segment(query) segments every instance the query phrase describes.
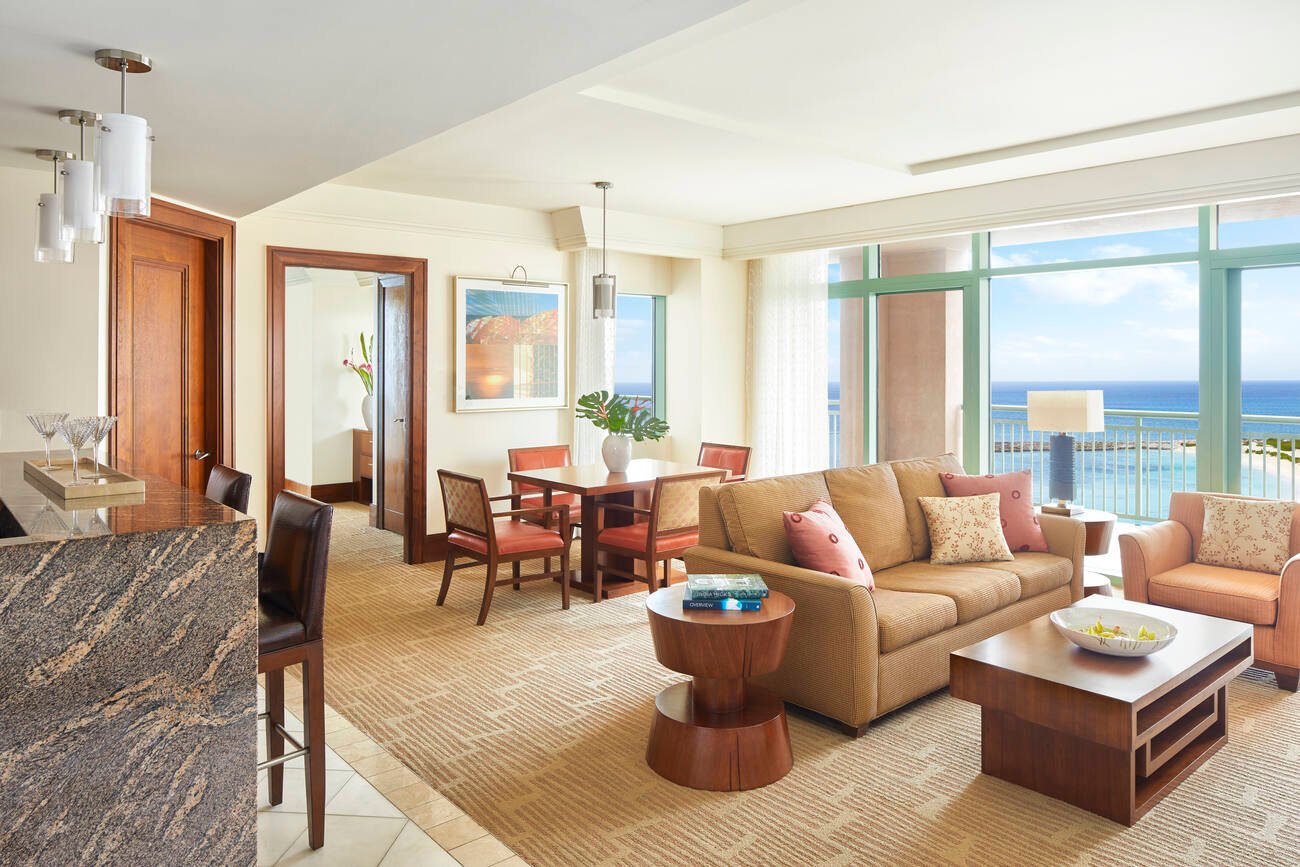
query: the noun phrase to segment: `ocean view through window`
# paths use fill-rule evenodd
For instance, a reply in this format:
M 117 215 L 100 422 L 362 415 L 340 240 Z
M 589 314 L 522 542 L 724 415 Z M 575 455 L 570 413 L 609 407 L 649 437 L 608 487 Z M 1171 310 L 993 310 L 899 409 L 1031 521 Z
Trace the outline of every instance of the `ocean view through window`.
M 614 387 L 616 393 L 639 399 L 656 417 L 663 418 L 666 407 L 662 406 L 662 382 L 660 374 L 663 340 L 662 329 L 664 297 L 659 296 L 618 293 L 616 304 L 616 321 Z

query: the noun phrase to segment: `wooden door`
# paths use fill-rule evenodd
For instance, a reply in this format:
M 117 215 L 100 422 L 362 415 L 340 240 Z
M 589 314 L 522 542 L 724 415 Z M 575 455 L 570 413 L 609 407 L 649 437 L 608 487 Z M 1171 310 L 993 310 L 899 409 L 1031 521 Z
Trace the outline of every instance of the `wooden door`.
M 113 412 L 120 417 L 114 431 L 114 454 L 138 472 L 156 475 L 201 491 L 218 452 L 222 433 L 220 409 L 220 303 L 218 250 L 212 241 L 140 221 L 118 220 L 116 225 L 113 312 Z
M 378 304 L 379 337 L 377 341 L 378 370 L 380 383 L 377 405 L 379 440 L 376 447 L 377 495 L 377 526 L 401 534 L 406 532 L 405 503 L 407 487 L 409 426 L 407 420 L 410 407 L 410 366 L 409 283 L 404 275 L 385 275 L 379 279 Z

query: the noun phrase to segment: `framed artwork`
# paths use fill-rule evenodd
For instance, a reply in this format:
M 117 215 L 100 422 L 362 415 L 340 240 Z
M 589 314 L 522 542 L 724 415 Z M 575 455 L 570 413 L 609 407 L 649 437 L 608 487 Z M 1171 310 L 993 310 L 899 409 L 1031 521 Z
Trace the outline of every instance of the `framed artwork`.
M 456 357 L 455 410 L 459 412 L 556 408 L 567 407 L 567 283 L 526 281 L 456 276 L 455 281 L 455 343 Z

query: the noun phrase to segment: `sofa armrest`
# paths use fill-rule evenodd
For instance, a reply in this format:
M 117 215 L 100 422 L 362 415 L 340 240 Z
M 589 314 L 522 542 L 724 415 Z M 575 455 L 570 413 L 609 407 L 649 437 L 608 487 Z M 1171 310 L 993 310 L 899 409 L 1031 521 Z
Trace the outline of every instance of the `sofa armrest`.
M 1119 541 L 1124 598 L 1139 602 L 1148 602 L 1148 580 L 1153 576 L 1190 563 L 1192 559 L 1192 539 L 1189 531 L 1182 523 L 1175 521 L 1164 521 L 1153 525 L 1136 528 L 1120 535 Z
M 1086 527 L 1081 520 L 1061 515 L 1043 513 L 1038 516 L 1041 528 L 1046 539 L 1050 553 L 1069 559 L 1073 566 L 1071 581 L 1071 599 L 1076 602 L 1083 597 L 1084 553 L 1086 542 Z
M 871 593 L 861 584 L 817 571 L 743 555 L 723 549 L 699 546 L 688 549 L 684 556 L 688 573 L 759 573 L 770 588 L 790 596 L 796 605 L 788 648 L 783 664 L 776 672 L 754 679 L 790 702 L 858 728 L 870 721 L 876 712 L 879 644 L 876 612 Z
M 1274 652 L 1279 662 L 1294 667 L 1300 667 L 1300 554 L 1296 554 L 1286 563 L 1281 572 L 1277 622 L 1274 631 Z

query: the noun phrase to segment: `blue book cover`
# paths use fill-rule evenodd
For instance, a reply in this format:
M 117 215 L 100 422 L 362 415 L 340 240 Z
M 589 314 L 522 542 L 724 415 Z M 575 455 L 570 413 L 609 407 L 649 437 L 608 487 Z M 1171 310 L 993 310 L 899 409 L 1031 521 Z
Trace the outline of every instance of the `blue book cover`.
M 689 587 L 683 592 L 683 610 L 690 610 L 758 611 L 762 609 L 762 599 L 711 598 L 699 599 L 693 598 Z
M 757 574 L 693 574 L 687 576 L 687 586 L 694 600 L 733 598 L 738 599 L 760 599 L 768 597 L 769 591 L 761 576 Z

